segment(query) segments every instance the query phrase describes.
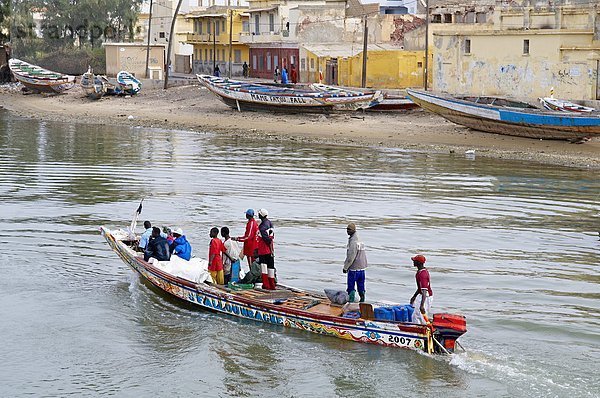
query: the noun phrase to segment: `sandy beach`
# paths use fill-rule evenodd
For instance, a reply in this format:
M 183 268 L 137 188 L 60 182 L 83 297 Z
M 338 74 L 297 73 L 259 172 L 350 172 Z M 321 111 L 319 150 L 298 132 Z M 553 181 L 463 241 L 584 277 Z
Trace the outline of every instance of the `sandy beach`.
M 209 131 L 259 139 L 265 137 L 313 142 L 405 148 L 429 152 L 450 152 L 461 153 L 467 150 L 474 150 L 477 156 L 524 160 L 564 166 L 592 169 L 600 169 L 600 139 L 596 138 L 584 144 L 573 144 L 561 141 L 537 140 L 491 134 L 467 129 L 420 109 L 410 111 L 392 112 L 340 113 L 328 115 L 279 114 L 252 112 L 239 112 L 228 107 L 205 89 L 195 85 L 187 85 L 167 89 L 142 90 L 139 95 L 132 97 L 105 97 L 98 101 L 88 100 L 80 88 L 76 87 L 59 96 L 24 95 L 12 86 L 0 87 L 0 106 L 23 117 L 54 121 L 151 127 L 197 131 Z

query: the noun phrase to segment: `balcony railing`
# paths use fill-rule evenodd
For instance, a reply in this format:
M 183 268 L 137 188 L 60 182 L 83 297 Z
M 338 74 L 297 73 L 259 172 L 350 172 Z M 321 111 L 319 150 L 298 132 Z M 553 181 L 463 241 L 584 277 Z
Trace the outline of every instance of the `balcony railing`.
M 213 43 L 213 34 L 207 34 L 187 33 L 186 38 L 186 42 L 191 44 L 198 43 Z M 225 33 L 217 35 L 215 41 L 217 43 L 229 43 L 229 35 Z M 235 33 L 232 37 L 232 42 L 240 42 L 240 35 Z

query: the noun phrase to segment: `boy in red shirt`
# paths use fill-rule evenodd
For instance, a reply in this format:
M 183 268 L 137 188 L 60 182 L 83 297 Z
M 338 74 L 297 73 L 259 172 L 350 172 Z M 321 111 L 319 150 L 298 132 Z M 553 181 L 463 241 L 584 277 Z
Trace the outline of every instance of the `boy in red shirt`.
M 217 237 L 219 232 L 218 227 L 213 227 L 210 232 L 211 241 L 209 247 L 209 264 L 208 269 L 214 282 L 217 284 L 222 285 L 224 284 L 224 275 L 223 268 L 222 255 L 226 250 L 226 249 L 221 240 Z
M 411 258 L 414 267 L 417 267 L 416 279 L 417 288 L 409 303 L 414 306 L 416 300 L 419 295 L 422 296 L 418 302 L 419 310 L 414 312 L 412 322 L 414 323 L 425 324 L 429 323 L 425 320 L 429 317 L 433 293 L 431 288 L 429 271 L 424 266 L 426 259 L 424 255 L 417 255 Z

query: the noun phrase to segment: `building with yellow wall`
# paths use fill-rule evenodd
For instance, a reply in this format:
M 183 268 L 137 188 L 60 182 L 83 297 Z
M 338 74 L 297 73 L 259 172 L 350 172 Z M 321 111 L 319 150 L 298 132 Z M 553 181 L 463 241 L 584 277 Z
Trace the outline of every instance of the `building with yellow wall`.
M 480 24 L 431 24 L 433 33 L 432 48 L 434 58 L 431 67 L 434 90 L 458 94 L 483 95 L 504 95 L 527 99 L 548 96 L 552 87 L 556 97 L 578 100 L 600 100 L 600 13 L 600 9 L 587 6 L 547 6 L 496 9 L 492 16 Z
M 395 89 L 393 88 L 423 87 L 424 77 L 424 51 L 407 51 L 392 46 L 380 44 L 368 44 L 366 86 L 369 87 Z M 301 59 L 306 59 L 308 74 L 302 78 L 311 83 L 319 81 L 319 73 L 322 73 L 324 83 L 352 87 L 360 87 L 362 82 L 362 45 L 358 43 L 352 44 L 333 44 L 305 45 L 301 46 Z
M 187 14 L 186 18 L 192 22 L 193 33 L 187 33 L 186 42 L 193 45 L 193 72 L 201 74 L 213 74 L 215 65 L 219 67 L 221 75 L 227 76 L 231 67 L 231 76 L 242 76 L 242 67 L 244 62 L 249 63 L 249 50 L 247 45 L 240 42 L 240 35 L 248 30 L 248 19 L 247 8 L 238 7 L 212 6 L 205 10 Z M 230 43 L 230 30 L 231 32 L 231 46 Z

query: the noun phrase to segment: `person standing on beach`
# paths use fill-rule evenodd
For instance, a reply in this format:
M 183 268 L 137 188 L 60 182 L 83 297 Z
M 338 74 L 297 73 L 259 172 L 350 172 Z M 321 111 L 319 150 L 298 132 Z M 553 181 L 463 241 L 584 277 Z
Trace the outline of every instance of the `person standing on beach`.
M 361 303 L 365 301 L 365 270 L 367 267 L 367 260 L 364 243 L 360 241 L 356 231 L 356 227 L 354 223 L 349 223 L 346 229 L 348 236 L 347 252 L 345 262 L 344 261 L 343 273 L 347 274 L 347 290 L 350 302 L 354 302 L 356 294 L 355 285 L 358 291 Z
M 279 70 L 278 66 L 275 66 L 274 73 L 274 82 L 276 83 L 278 82 Z
M 275 273 L 273 244 L 274 238 L 274 231 L 272 223 L 268 218 L 268 211 L 262 207 L 258 212 L 261 223 L 259 226 L 258 245 L 258 255 L 261 266 L 263 289 L 274 290 L 276 289 Z
M 239 242 L 243 242 L 243 253 L 247 258 L 249 268 L 252 264 L 257 256 L 256 252 L 257 246 L 258 225 L 254 217 L 254 209 L 247 209 L 245 214 L 247 221 L 245 232 L 244 236 L 235 238 L 235 240 Z
M 290 77 L 292 84 L 297 84 L 298 80 L 297 70 L 296 69 L 294 64 L 291 64 L 291 68 Z
M 410 301 L 411 306 L 413 306 L 419 295 L 421 296 L 417 302 L 419 306 L 419 310 L 414 312 L 412 322 L 420 324 L 427 324 L 428 316 L 429 317 L 433 294 L 430 282 L 430 275 L 428 271 L 424 266 L 426 260 L 425 256 L 419 254 L 411 258 L 413 262 L 413 266 L 417 268 L 417 271 L 415 276 L 416 280 L 417 288 Z
M 245 60 L 242 67 L 243 71 L 243 77 L 246 78 L 248 77 L 249 68 L 247 63 Z
M 218 65 L 216 65 L 214 69 L 214 76 L 219 77 L 220 75 L 220 69 Z
M 288 78 L 287 69 L 284 67 L 281 72 L 281 83 L 283 84 L 287 84 L 288 82 Z

